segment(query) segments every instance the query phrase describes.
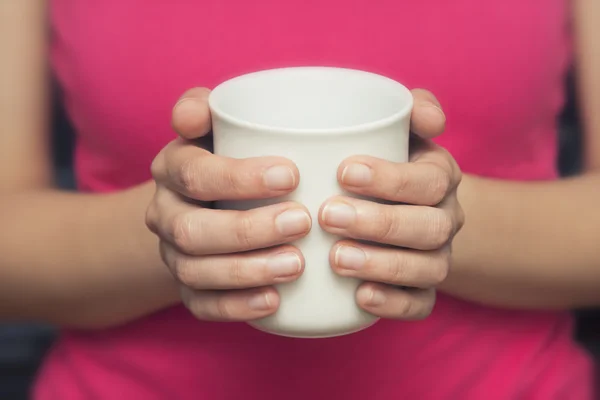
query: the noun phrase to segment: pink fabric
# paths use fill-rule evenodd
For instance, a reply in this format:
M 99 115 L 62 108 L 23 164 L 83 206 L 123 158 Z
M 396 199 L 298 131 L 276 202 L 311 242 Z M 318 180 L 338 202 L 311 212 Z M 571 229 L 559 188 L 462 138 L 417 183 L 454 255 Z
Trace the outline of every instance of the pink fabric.
M 149 180 L 149 164 L 157 152 L 175 136 L 169 125 L 171 108 L 183 90 L 198 85 L 212 87 L 229 77 L 259 69 L 295 65 L 330 65 L 360 68 L 388 75 L 412 87 L 424 87 L 436 92 L 449 118 L 447 133 L 438 141 L 451 151 L 466 172 L 491 177 L 522 180 L 555 179 L 556 137 L 555 120 L 563 102 L 563 78 L 570 59 L 567 0 L 448 1 L 444 0 L 359 0 L 171 1 L 105 0 L 101 2 L 54 0 L 50 3 L 53 28 L 52 56 L 55 70 L 63 87 L 68 111 L 77 130 L 76 169 L 81 190 L 107 193 Z M 242 324 L 203 323 L 194 319 L 181 307 L 171 308 L 122 327 L 94 332 L 65 331 L 47 359 L 38 380 L 34 396 L 37 400 L 102 399 L 453 399 L 575 399 L 591 399 L 591 361 L 572 341 L 572 320 L 567 313 L 511 311 L 483 307 L 441 295 L 431 318 L 420 322 L 383 321 L 366 331 L 336 339 L 298 340 L 267 335 Z

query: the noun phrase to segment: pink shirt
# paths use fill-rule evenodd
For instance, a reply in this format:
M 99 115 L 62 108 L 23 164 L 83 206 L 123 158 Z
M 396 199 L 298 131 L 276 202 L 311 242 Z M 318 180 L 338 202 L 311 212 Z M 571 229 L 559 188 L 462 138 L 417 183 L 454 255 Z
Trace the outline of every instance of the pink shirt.
M 259 69 L 295 65 L 331 65 L 364 69 L 390 76 L 412 87 L 426 87 L 438 95 L 448 117 L 448 130 L 439 142 L 450 150 L 466 173 L 517 180 L 555 180 L 556 118 L 563 103 L 563 77 L 570 61 L 567 0 L 460 0 L 373 0 L 155 1 L 127 0 L 79 1 L 53 0 L 51 4 L 53 65 L 64 89 L 66 105 L 77 131 L 76 170 L 81 191 L 105 192 L 123 189 L 150 179 L 149 164 L 162 146 L 175 137 L 169 126 L 171 108 L 184 89 L 199 85 L 212 87 L 229 77 Z M 431 317 L 421 322 L 383 321 L 360 333 L 334 339 L 302 340 L 266 335 L 244 324 L 199 322 L 180 306 L 165 310 L 121 327 L 93 332 L 65 331 L 47 358 L 35 387 L 36 400 L 119 399 L 396 399 L 562 399 L 591 399 L 591 362 L 572 340 L 572 321 L 568 313 L 516 311 L 488 308 L 441 295 Z

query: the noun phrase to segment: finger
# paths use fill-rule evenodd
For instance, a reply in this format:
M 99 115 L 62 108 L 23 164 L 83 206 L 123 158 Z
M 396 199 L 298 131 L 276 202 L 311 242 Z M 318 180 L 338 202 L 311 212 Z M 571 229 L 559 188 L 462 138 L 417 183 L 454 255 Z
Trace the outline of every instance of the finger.
M 237 254 L 197 257 L 193 257 L 182 253 L 169 243 L 162 241 L 160 245 L 161 256 L 175 278 L 184 285 L 194 289 L 236 289 L 258 287 L 293 281 L 301 275 L 304 263 L 303 258 L 299 250 L 291 246 L 284 246 L 266 250 Z
M 195 139 L 206 135 L 211 130 L 211 122 L 210 113 L 208 105 L 208 97 L 211 91 L 206 88 L 194 88 L 185 92 L 174 106 L 172 112 L 172 127 L 182 138 L 189 139 Z
M 434 206 L 440 203 L 458 183 L 454 178 L 454 172 L 447 162 L 438 162 L 395 163 L 380 159 L 366 156 L 355 156 L 343 161 L 338 170 L 338 180 L 344 189 L 364 196 L 396 202 L 420 205 Z
M 229 210 L 214 210 L 176 201 L 174 193 L 163 190 L 155 202 L 155 210 L 151 216 L 156 219 L 148 222 L 150 226 L 164 240 L 172 244 L 183 253 L 190 255 L 225 254 L 235 252 L 241 252 L 269 247 L 293 241 L 305 236 L 311 228 L 310 214 L 303 206 L 292 202 L 285 202 L 245 211 Z
M 297 187 L 299 180 L 299 173 L 294 163 L 287 159 L 280 157 L 265 157 L 242 159 L 236 159 L 217 156 L 207 151 L 182 140 L 175 140 L 163 149 L 152 164 L 152 175 L 156 181 L 189 198 L 206 201 L 223 200 L 241 200 L 278 197 L 291 192 Z
M 428 317 L 431 313 L 435 304 L 435 289 L 403 289 L 385 284 L 368 282 L 361 285 L 357 292 L 357 304 L 366 311 L 379 317 L 389 319 L 412 320 L 420 320 Z
M 448 247 L 435 251 L 419 251 L 390 247 L 381 247 L 350 241 L 341 241 L 332 248 L 330 255 L 330 263 L 335 272 L 343 276 L 355 277 L 361 280 L 385 283 L 393 285 L 421 288 L 435 287 L 444 281 L 448 274 L 450 266 L 450 252 Z
M 275 289 L 271 287 L 256 289 L 249 289 L 233 291 L 195 291 L 184 286 L 181 291 L 184 305 L 200 320 L 217 321 L 249 321 L 268 316 L 276 311 L 279 305 L 279 296 Z
M 324 230 L 339 236 L 420 250 L 433 250 L 441 248 L 448 243 L 455 233 L 455 224 L 449 212 L 444 209 L 424 206 L 400 205 L 388 205 L 346 197 L 336 197 L 327 201 L 320 210 L 319 222 Z
M 422 138 L 429 139 L 439 136 L 445 129 L 446 118 L 436 97 L 429 91 L 422 89 L 414 89 L 412 92 L 414 101 L 411 119 L 411 131 Z

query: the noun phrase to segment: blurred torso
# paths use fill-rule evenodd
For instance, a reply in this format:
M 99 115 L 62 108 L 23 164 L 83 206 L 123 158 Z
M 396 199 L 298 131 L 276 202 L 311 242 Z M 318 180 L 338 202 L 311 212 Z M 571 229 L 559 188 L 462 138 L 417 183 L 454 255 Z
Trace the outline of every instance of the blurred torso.
M 80 190 L 102 192 L 123 189 L 150 179 L 149 166 L 154 156 L 174 135 L 169 125 L 171 108 L 183 91 L 194 86 L 212 87 L 229 77 L 259 69 L 295 65 L 330 65 L 364 69 L 387 75 L 411 87 L 426 87 L 438 96 L 448 117 L 448 132 L 438 141 L 452 152 L 465 172 L 508 179 L 531 180 L 556 178 L 556 118 L 563 101 L 563 77 L 570 61 L 567 0 L 446 1 L 440 0 L 404 1 L 400 0 L 200 1 L 143 2 L 138 0 L 106 0 L 102 2 L 54 0 L 50 3 L 53 28 L 52 54 L 54 67 L 64 90 L 65 105 L 77 131 L 76 169 Z M 482 307 L 441 295 L 432 317 L 419 323 L 383 321 L 366 331 L 345 337 L 323 340 L 296 340 L 267 335 L 242 324 L 201 323 L 177 306 L 122 327 L 91 333 L 66 331 L 46 361 L 36 389 L 37 399 L 83 399 L 96 398 L 157 399 L 325 398 L 516 399 L 585 399 L 589 362 L 571 340 L 571 320 L 567 314 L 506 311 Z

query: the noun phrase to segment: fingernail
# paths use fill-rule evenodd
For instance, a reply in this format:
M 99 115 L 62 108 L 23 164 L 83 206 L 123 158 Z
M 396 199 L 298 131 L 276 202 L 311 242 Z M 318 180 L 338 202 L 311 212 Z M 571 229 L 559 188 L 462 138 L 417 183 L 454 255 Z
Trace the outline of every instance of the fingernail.
M 299 256 L 294 253 L 289 252 L 287 253 L 282 253 L 270 258 L 267 262 L 267 266 L 269 270 L 274 276 L 279 277 L 284 277 L 297 274 L 301 268 L 301 261 Z
M 366 262 L 366 255 L 364 251 L 356 247 L 346 246 L 343 245 L 338 247 L 335 254 L 335 262 L 337 266 L 347 269 L 358 270 L 363 267 Z
M 310 228 L 311 223 L 308 214 L 304 210 L 298 209 L 294 209 L 292 210 L 288 210 L 277 216 L 275 221 L 277 229 L 282 235 L 291 236 L 307 232 Z
M 248 307 L 254 310 L 261 311 L 268 310 L 272 308 L 271 293 L 266 293 L 264 294 L 259 294 L 252 297 L 248 301 Z
M 364 186 L 370 183 L 372 179 L 372 173 L 371 169 L 367 166 L 363 164 L 348 164 L 344 169 L 342 173 L 341 179 L 343 183 L 352 186 Z
M 194 98 L 187 97 L 181 99 L 174 105 L 173 109 L 177 109 L 179 113 L 186 113 L 190 112 L 193 113 L 197 112 L 199 106 Z
M 294 175 L 292 171 L 289 167 L 283 166 L 275 166 L 266 170 L 263 174 L 263 179 L 265 184 L 269 189 L 274 190 L 285 190 L 293 188 L 295 185 L 295 179 Z
M 444 119 L 446 118 L 445 114 L 441 108 L 441 107 L 433 103 L 430 103 L 426 106 L 429 107 L 432 109 L 435 109 L 437 113 L 441 115 Z
M 371 294 L 368 301 L 367 300 L 367 305 L 374 306 L 379 306 L 385 303 L 386 299 L 386 298 L 385 294 L 381 291 L 376 289 L 372 289 Z
M 355 208 L 347 204 L 339 202 L 333 202 L 326 205 L 323 211 L 322 216 L 324 222 L 328 225 L 333 227 L 342 228 L 346 228 L 351 225 L 354 221 L 356 217 L 356 213 Z

